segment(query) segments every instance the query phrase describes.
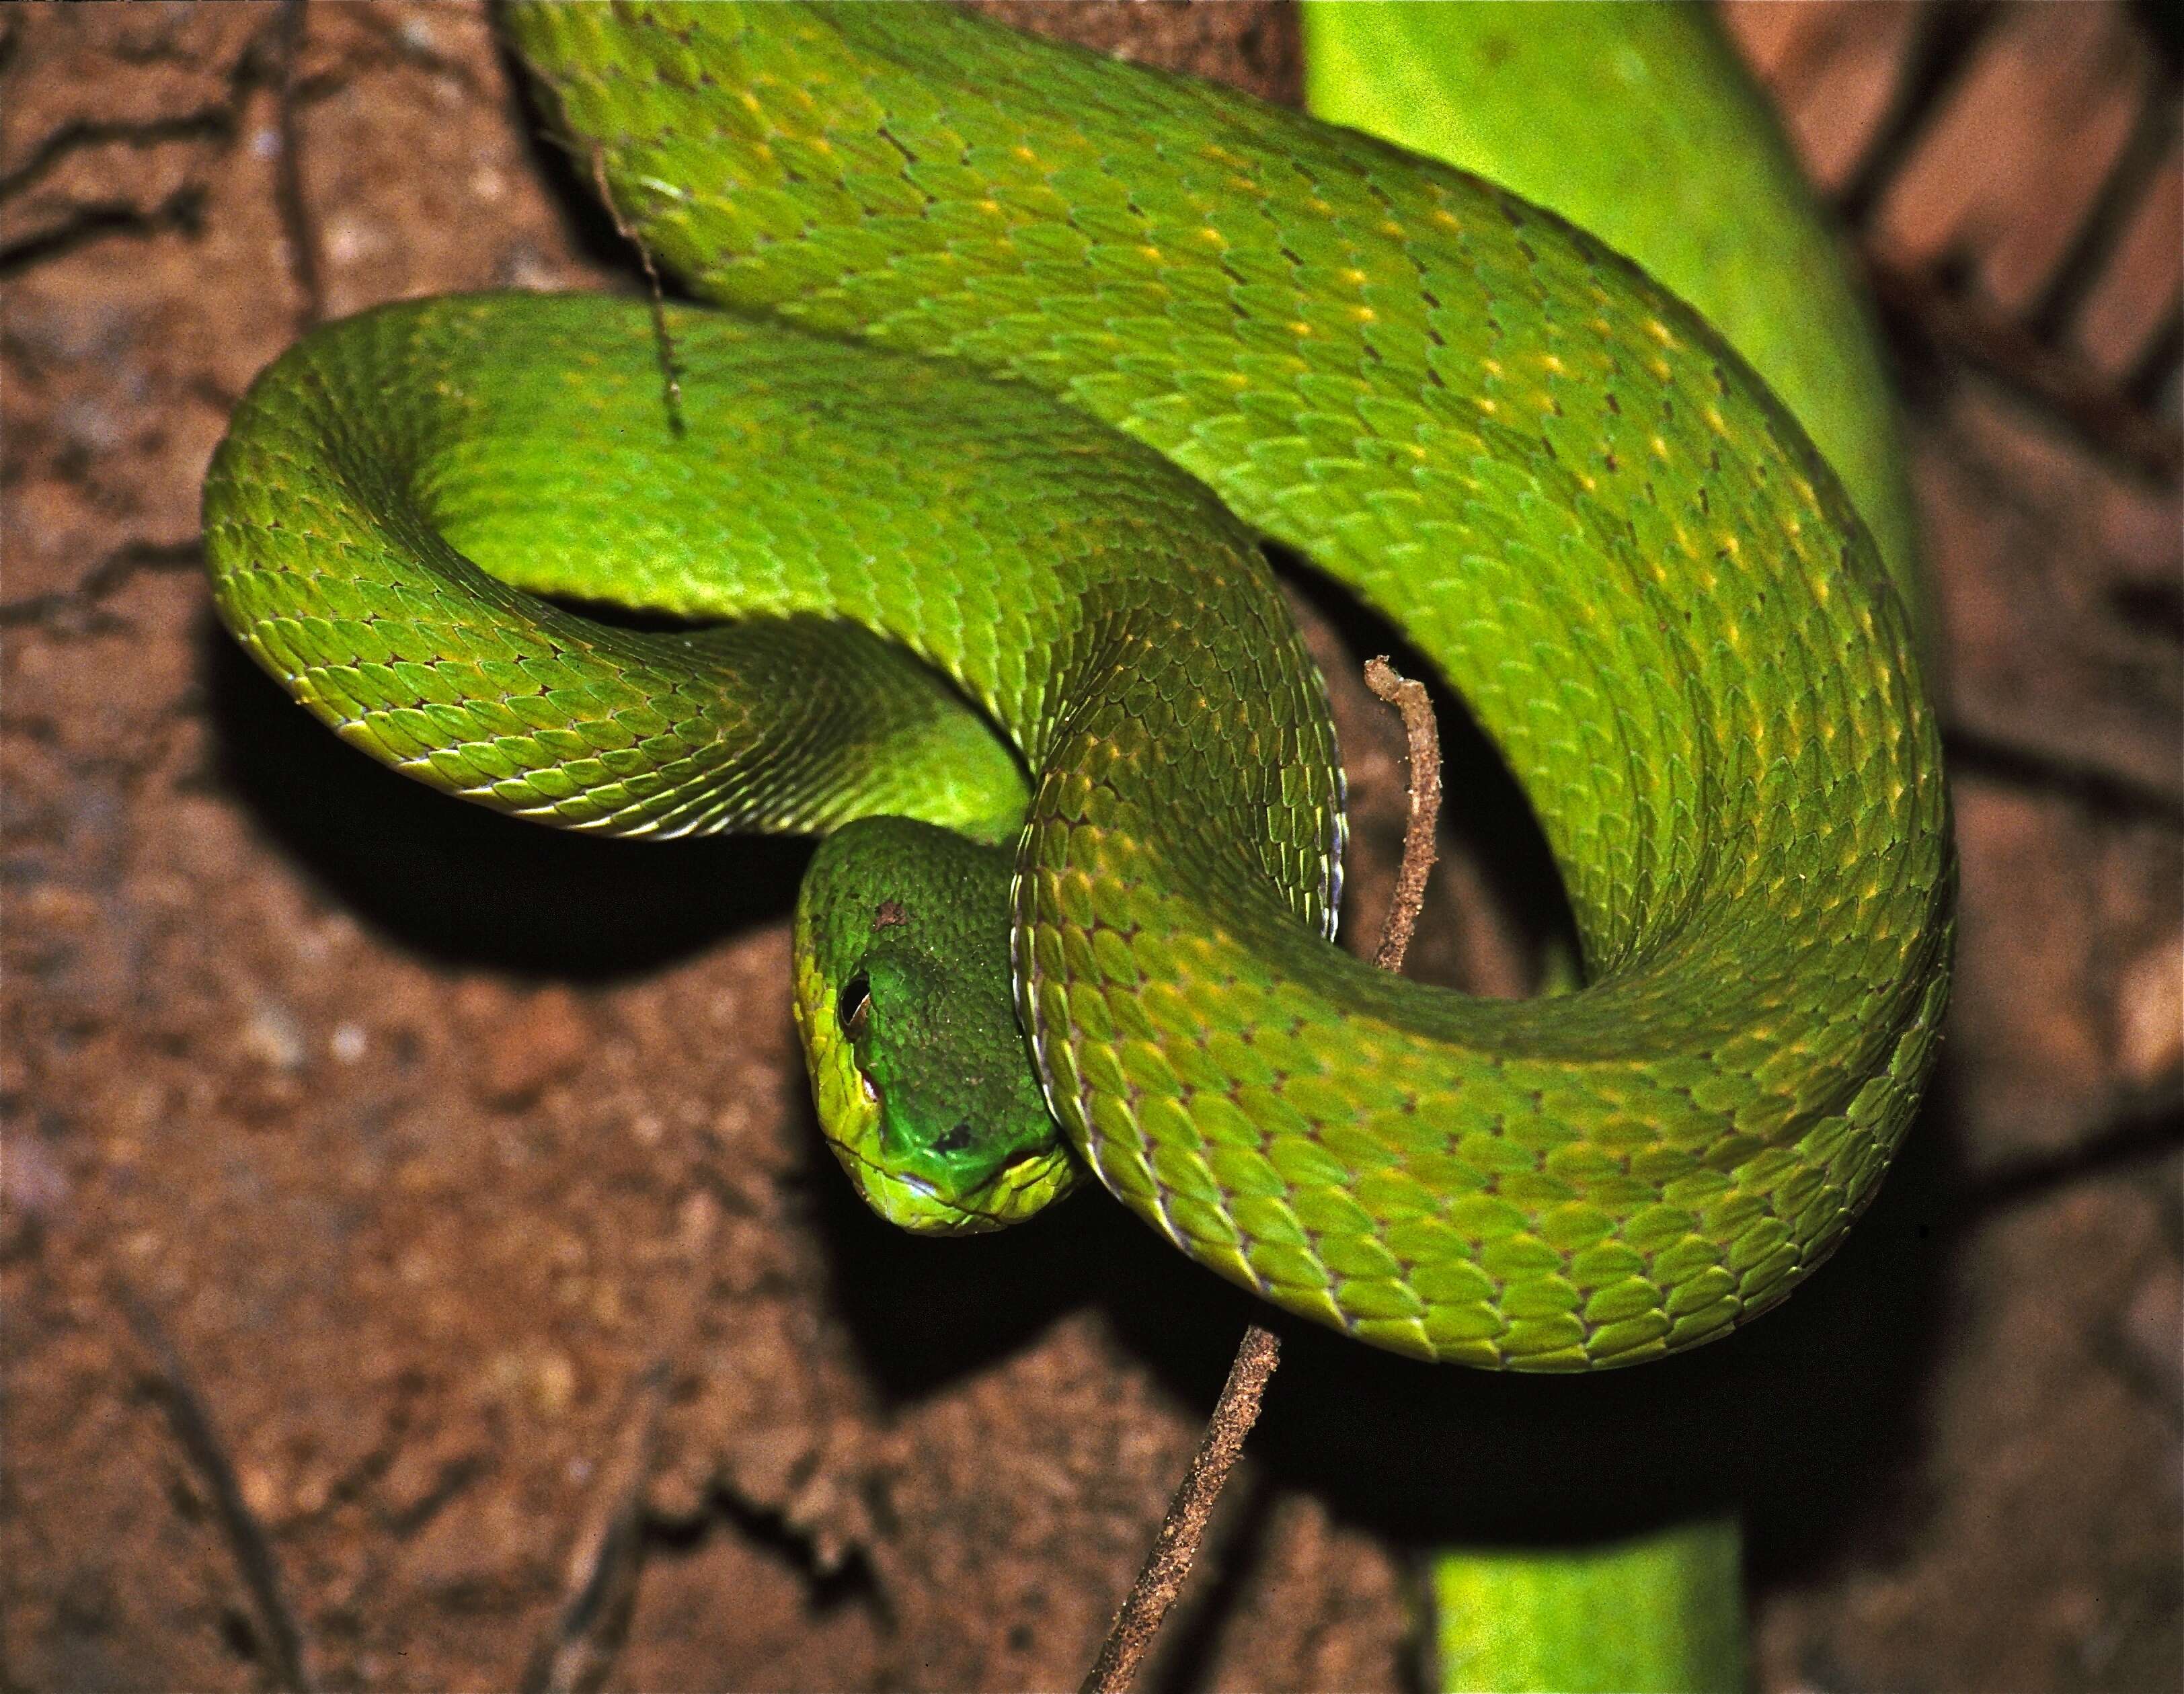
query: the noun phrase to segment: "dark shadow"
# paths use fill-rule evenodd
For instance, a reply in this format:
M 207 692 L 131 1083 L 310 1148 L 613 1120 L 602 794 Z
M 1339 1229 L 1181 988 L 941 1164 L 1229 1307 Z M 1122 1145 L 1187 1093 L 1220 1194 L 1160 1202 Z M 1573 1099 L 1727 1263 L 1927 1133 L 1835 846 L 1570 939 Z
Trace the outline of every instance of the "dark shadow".
M 708 1489 L 698 1514 L 677 1522 L 647 1516 L 641 1525 L 644 1558 L 688 1558 L 697 1555 L 717 1534 L 733 1535 L 756 1552 L 790 1570 L 799 1580 L 811 1612 L 822 1618 L 851 1605 L 866 1608 L 885 1628 L 892 1620 L 884 1589 L 863 1547 L 852 1546 L 838 1562 L 828 1562 L 808 1531 L 791 1523 L 784 1513 L 753 1505 L 722 1484 Z
M 788 916 L 811 845 L 800 841 L 743 836 L 660 842 L 608 839 L 547 827 L 458 801 L 394 772 L 339 740 L 260 672 L 208 613 L 202 624 L 201 655 L 214 747 L 209 780 L 241 803 L 252 819 L 338 903 L 411 952 L 437 962 L 596 984 L 643 975 L 720 943 L 727 936 Z

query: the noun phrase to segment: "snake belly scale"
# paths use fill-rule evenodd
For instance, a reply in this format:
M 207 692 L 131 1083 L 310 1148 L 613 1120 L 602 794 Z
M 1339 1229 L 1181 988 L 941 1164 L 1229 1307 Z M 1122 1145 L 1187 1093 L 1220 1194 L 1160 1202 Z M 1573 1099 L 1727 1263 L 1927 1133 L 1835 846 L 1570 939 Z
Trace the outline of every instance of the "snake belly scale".
M 1100 1181 L 1193 1258 L 1290 1309 L 1415 1357 L 1560 1370 L 1636 1361 L 1711 1338 L 1780 1298 L 1830 1252 L 1872 1193 L 1917 1102 L 1946 997 L 1954 875 L 1937 737 L 1902 606 L 1839 484 L 1774 397 L 1688 308 L 1585 235 L 1485 182 L 1237 96 L 1030 41 L 934 8 L 516 6 L 508 30 L 651 250 L 728 314 L 670 314 L 688 416 L 669 429 L 644 313 L 625 303 L 498 297 L 395 307 L 320 332 L 260 379 L 209 477 L 206 533 L 222 615 L 264 664 L 353 741 L 467 797 L 584 827 L 822 829 L 894 812 L 1016 845 L 1011 930 L 1017 1012 L 1053 1115 Z M 1320 691 L 1252 538 L 1292 546 L 1392 619 L 1463 695 L 1526 789 L 1563 873 L 1585 950 L 1585 987 L 1539 1003 L 1490 1003 L 1384 977 L 1329 945 L 1340 841 L 1340 779 Z M 609 629 L 532 599 L 542 593 L 649 606 L 726 625 L 667 635 Z

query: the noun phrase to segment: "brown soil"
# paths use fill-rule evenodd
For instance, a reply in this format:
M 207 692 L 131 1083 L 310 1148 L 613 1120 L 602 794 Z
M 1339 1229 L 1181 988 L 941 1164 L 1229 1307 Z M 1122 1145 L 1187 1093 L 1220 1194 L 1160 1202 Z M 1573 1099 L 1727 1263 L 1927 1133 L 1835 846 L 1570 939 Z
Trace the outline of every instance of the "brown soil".
M 745 841 L 646 847 L 560 836 L 448 803 L 354 755 L 287 705 L 213 625 L 197 565 L 197 486 L 247 380 L 315 317 L 443 289 L 637 286 L 631 258 L 532 126 L 482 14 L 465 7 L 18 8 L 0 23 L 0 405 L 4 405 L 5 1161 L 6 1461 L 0 1493 L 0 1687 L 264 1687 L 288 1650 L 326 1687 L 624 1686 L 1007 1688 L 1073 1684 L 1134 1570 L 1249 1312 L 1096 1196 L 1011 1236 L 942 1244 L 901 1238 L 861 1212 L 817 1145 L 787 1016 L 785 918 L 804 849 Z M 1777 1317 L 1692 1358 L 1597 1381 L 1508 1381 L 1425 1370 L 1297 1332 L 1201 1568 L 1146 1686 L 1397 1689 L 1410 1679 L 1407 1562 L 1434 1536 L 1603 1535 L 1731 1502 L 1750 1523 L 1763 1687 L 2174 1688 L 2181 1646 L 2179 1103 L 2184 634 L 2176 490 L 2097 414 L 2066 422 L 1975 332 L 2036 315 L 2143 103 L 2174 108 L 2174 70 L 2118 8 L 1997 12 L 1930 124 L 1869 203 L 1863 238 L 1886 275 L 1949 286 L 1897 311 L 1946 636 L 1964 876 L 1961 986 L 1944 1082 L 1886 1194 L 1834 1265 Z M 2176 430 L 2177 155 L 2172 125 L 2075 306 L 2040 326 L 2067 377 L 2127 391 L 2159 446 Z M 1850 180 L 1921 36 L 1907 10 L 1737 6 L 1729 14 L 1825 184 Z M 1425 975 L 1506 982 L 1541 877 L 1492 764 L 1449 725 L 1460 844 L 1413 960 Z M 1145 57 L 1294 93 L 1294 24 L 1279 9 L 1022 6 L 1015 15 Z M 1338 644 L 1375 636 L 1339 608 L 1312 622 L 1340 691 L 1361 836 L 1350 932 L 1374 934 L 1401 825 L 1401 737 Z M 298 1638 L 287 1649 L 250 1573 L 262 1550 Z

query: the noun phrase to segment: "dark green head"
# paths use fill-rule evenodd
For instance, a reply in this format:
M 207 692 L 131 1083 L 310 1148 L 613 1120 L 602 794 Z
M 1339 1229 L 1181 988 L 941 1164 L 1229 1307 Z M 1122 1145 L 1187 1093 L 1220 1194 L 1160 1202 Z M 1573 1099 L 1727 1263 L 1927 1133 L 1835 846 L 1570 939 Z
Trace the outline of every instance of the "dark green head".
M 1018 1022 L 1011 978 L 1009 925 L 1012 853 L 922 824 L 891 818 L 855 822 L 822 843 L 799 892 L 795 935 L 795 1010 L 824 1135 L 860 1193 L 883 1218 L 915 1232 L 958 1232 L 997 1229 L 1029 1215 L 1072 1186 L 1080 1171 L 1045 1103 Z

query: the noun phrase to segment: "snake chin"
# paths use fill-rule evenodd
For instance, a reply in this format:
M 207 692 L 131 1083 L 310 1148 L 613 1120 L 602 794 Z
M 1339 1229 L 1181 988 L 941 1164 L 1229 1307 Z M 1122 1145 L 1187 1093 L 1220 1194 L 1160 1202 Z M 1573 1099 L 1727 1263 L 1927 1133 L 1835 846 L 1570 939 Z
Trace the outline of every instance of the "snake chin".
M 828 1145 L 860 1197 L 882 1219 L 912 1234 L 948 1236 L 994 1232 L 1026 1219 L 1074 1186 L 1077 1175 L 1072 1156 L 1064 1148 L 1028 1155 L 1005 1167 L 978 1189 L 944 1191 L 941 1184 L 904 1167 L 899 1159 L 876 1158 L 829 1132 Z

